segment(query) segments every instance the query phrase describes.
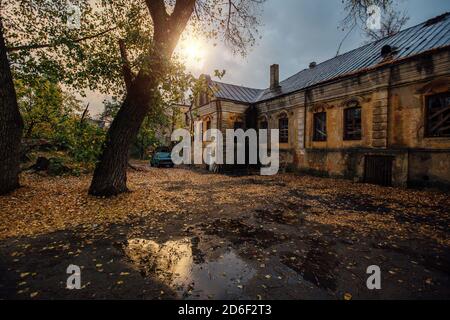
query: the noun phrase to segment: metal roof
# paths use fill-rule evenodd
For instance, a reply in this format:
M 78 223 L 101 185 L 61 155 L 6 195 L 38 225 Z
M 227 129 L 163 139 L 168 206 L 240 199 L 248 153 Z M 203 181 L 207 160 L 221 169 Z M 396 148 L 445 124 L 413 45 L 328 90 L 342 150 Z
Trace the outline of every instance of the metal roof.
M 253 89 L 222 83 L 215 82 L 220 89 L 215 95 L 219 98 L 226 99 L 248 103 L 254 103 L 271 99 L 310 87 L 339 77 L 375 67 L 384 61 L 384 57 L 381 54 L 382 48 L 389 45 L 394 51 L 391 62 L 413 56 L 430 50 L 448 46 L 450 43 L 450 13 L 446 13 L 418 25 L 404 30 L 394 35 L 371 43 L 343 54 L 319 64 L 315 67 L 311 69 L 305 69 L 281 82 L 279 88 L 275 90 L 267 89 L 263 90 Z
M 244 87 L 215 81 L 213 81 L 215 89 L 215 96 L 219 98 L 236 101 L 248 103 L 252 103 L 256 101 L 258 95 L 260 95 L 263 90 Z

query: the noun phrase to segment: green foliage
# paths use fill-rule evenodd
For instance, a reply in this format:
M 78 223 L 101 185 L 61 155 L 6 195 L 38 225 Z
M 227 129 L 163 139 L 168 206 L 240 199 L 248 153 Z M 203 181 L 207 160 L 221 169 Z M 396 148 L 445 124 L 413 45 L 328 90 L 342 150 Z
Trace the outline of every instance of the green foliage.
M 48 141 L 58 150 L 64 150 L 70 158 L 70 162 L 78 163 L 89 168 L 93 167 L 100 154 L 102 145 L 105 139 L 105 130 L 89 118 L 87 111 L 83 119 L 81 102 L 72 95 L 62 90 L 60 86 L 44 78 L 38 78 L 28 84 L 23 80 L 16 80 L 16 86 L 19 106 L 25 125 L 24 139 L 43 139 Z M 59 172 L 59 169 L 55 169 L 54 172 Z M 54 167 L 59 167 L 56 162 Z
M 156 129 L 158 124 L 155 123 L 155 119 L 150 118 L 152 117 L 147 116 L 142 126 L 141 127 L 137 137 L 135 141 L 131 147 L 130 154 L 132 157 L 142 159 L 142 160 L 147 158 L 149 154 L 149 150 L 157 147 L 161 145 L 161 142 L 158 138 L 158 130 Z
M 117 114 L 120 108 L 122 103 L 118 98 L 114 96 L 111 100 L 107 100 L 109 99 L 103 101 L 104 106 L 104 110 L 100 116 L 101 121 L 110 124 Z
M 125 94 L 123 74 L 123 60 L 119 43 L 122 40 L 127 53 L 128 66 L 134 76 L 142 71 L 154 56 L 154 22 L 148 8 L 153 5 L 153 1 L 135 0 L 79 0 L 70 2 L 66 0 L 18 0 L 0 2 L 6 42 L 8 47 L 10 60 L 15 73 L 31 79 L 44 74 L 52 80 L 81 91 L 88 89 L 119 95 Z M 258 33 L 259 17 L 264 0 L 234 0 L 229 3 L 218 0 L 196 0 L 194 12 L 183 36 L 199 36 L 214 41 L 224 41 L 236 52 L 244 54 L 255 42 Z M 67 24 L 69 14 L 68 3 L 73 3 L 80 7 L 81 21 L 79 28 L 69 28 Z M 163 1 L 168 12 L 173 11 L 176 0 Z
M 22 104 L 22 110 L 32 137 L 46 137 L 66 149 L 75 161 L 90 163 L 97 159 L 104 137 L 104 132 L 96 126 L 81 120 L 76 108 L 79 103 L 70 104 L 60 87 L 51 85 L 58 82 L 66 88 L 75 89 L 83 96 L 83 90 L 89 89 L 122 97 L 126 96 L 126 84 L 141 75 L 149 73 L 157 76 L 158 94 L 152 94 L 151 110 L 134 144 L 143 150 L 158 142 L 159 127 L 168 123 L 167 116 L 173 116 L 171 105 L 184 101 L 194 82 L 192 77 L 166 47 L 174 48 L 183 30 L 175 30 L 180 19 L 184 16 L 177 9 L 194 5 L 195 9 L 186 28 L 191 35 L 199 34 L 214 41 L 220 39 L 231 45 L 236 52 L 244 53 L 255 41 L 257 32 L 259 9 L 264 0 L 239 0 L 228 3 L 217 0 L 198 0 L 194 2 L 168 0 L 159 2 L 138 0 L 78 0 L 74 2 L 81 10 L 81 23 L 78 29 L 69 28 L 67 23 L 69 15 L 67 0 L 19 0 L 0 2 L 0 6 L 11 66 L 16 78 L 23 81 L 23 97 L 29 90 L 36 94 L 28 99 L 34 103 L 26 110 L 27 97 Z M 104 118 L 113 119 L 117 110 L 117 101 L 124 100 L 119 98 L 106 108 Z M 164 13 L 158 10 L 157 3 L 163 4 Z M 157 37 L 158 29 L 166 38 Z M 176 13 L 169 23 L 165 22 L 172 14 Z M 43 77 L 48 81 L 33 83 Z M 37 127 L 34 121 L 40 121 Z
M 83 164 L 88 167 L 92 167 L 96 162 L 101 153 L 102 146 L 105 140 L 106 132 L 95 123 L 91 123 L 85 120 L 81 123 L 79 116 L 72 116 L 63 123 L 58 129 L 55 138 L 55 143 L 63 149 L 67 151 L 69 156 L 75 161 Z
M 69 115 L 80 110 L 80 102 L 71 95 L 66 93 L 57 85 L 44 78 L 39 78 L 27 83 L 21 79 L 17 80 L 15 84 L 19 106 L 25 125 L 24 130 L 24 138 L 37 138 L 50 140 L 54 138 L 55 130 Z

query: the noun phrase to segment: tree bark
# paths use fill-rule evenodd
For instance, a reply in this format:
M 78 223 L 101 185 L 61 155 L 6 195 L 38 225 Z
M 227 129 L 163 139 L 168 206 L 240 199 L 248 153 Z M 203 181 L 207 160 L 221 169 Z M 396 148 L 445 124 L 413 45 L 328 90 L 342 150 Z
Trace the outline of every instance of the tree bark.
M 157 87 L 157 82 L 147 75 L 139 75 L 132 84 L 125 100 L 122 106 L 114 120 L 108 132 L 105 146 L 100 161 L 97 165 L 89 191 L 90 195 L 110 197 L 128 191 L 126 183 L 127 181 L 126 171 L 128 166 L 128 152 L 131 144 L 136 137 L 142 123 L 150 108 L 150 102 Z
M 16 94 L 14 86 L 4 38 L 2 25 L 0 19 L 0 151 L 0 194 L 5 194 L 14 190 L 19 187 L 20 157 L 20 146 L 23 128 L 23 121 L 18 106 Z

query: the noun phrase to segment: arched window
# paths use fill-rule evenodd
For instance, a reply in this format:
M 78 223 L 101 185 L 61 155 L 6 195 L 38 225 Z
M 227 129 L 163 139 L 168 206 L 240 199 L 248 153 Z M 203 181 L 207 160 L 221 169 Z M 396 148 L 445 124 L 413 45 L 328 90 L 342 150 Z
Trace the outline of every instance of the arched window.
M 289 119 L 287 115 L 285 114 L 283 114 L 279 119 L 279 142 L 282 143 L 289 143 Z

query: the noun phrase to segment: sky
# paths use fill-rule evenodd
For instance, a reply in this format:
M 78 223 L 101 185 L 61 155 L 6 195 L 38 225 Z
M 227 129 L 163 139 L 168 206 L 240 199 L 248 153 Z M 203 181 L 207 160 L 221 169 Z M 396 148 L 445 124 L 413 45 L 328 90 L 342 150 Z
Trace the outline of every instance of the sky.
M 202 62 L 189 65 L 189 70 L 196 75 L 203 73 L 214 75 L 214 70 L 226 70 L 225 76 L 221 81 L 254 88 L 267 88 L 269 84 L 269 66 L 276 63 L 280 65 L 280 79 L 284 79 L 308 67 L 310 62 L 314 61 L 320 63 L 335 56 L 339 45 L 347 32 L 340 29 L 339 25 L 345 15 L 342 4 L 342 0 L 268 0 L 264 5 L 261 21 L 260 35 L 262 36 L 246 57 L 232 54 L 232 51 L 223 44 L 214 47 L 204 40 L 199 49 Z M 398 0 L 398 8 L 407 12 L 410 18 L 405 28 L 419 23 L 450 10 L 450 0 Z M 366 40 L 360 30 L 355 30 L 345 41 L 341 49 L 341 53 L 348 51 L 363 45 Z M 103 98 L 107 97 L 92 92 L 88 97 L 94 107 L 90 114 L 101 111 Z

